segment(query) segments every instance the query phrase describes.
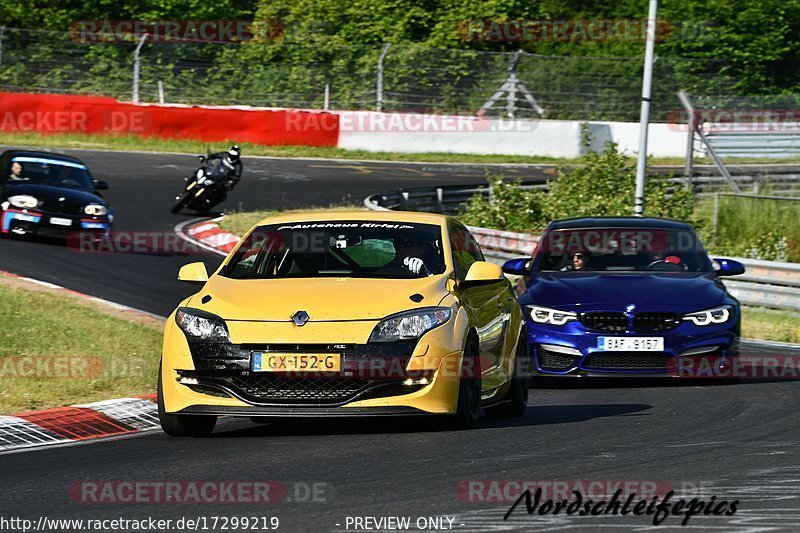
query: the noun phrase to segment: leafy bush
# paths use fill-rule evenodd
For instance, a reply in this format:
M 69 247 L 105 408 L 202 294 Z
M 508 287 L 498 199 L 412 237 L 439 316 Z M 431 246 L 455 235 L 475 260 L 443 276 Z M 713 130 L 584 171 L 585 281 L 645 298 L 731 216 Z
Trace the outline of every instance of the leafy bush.
M 547 191 L 521 189 L 519 182 L 504 182 L 501 176 L 488 179 L 493 193 L 488 200 L 476 194 L 467 205 L 462 217 L 467 224 L 521 232 L 534 232 L 542 230 L 552 220 L 574 217 L 593 216 L 623 216 L 632 214 L 635 191 L 635 163 L 619 151 L 616 144 L 608 143 L 602 152 L 590 151 L 580 159 L 577 166 L 569 168 L 563 167 L 558 170 L 558 178 L 549 182 Z M 651 176 L 647 179 L 645 214 L 649 216 L 670 218 L 690 221 L 695 207 L 695 198 L 691 191 L 673 185 L 666 176 Z M 590 139 L 585 135 L 584 146 L 588 146 Z
M 541 229 L 542 213 L 541 205 L 542 195 L 540 191 L 523 189 L 519 181 L 505 181 L 502 176 L 489 176 L 488 180 L 491 191 L 490 198 L 485 199 L 482 194 L 475 194 L 467 204 L 461 219 L 465 224 L 482 227 L 502 229 L 510 231 L 529 232 Z

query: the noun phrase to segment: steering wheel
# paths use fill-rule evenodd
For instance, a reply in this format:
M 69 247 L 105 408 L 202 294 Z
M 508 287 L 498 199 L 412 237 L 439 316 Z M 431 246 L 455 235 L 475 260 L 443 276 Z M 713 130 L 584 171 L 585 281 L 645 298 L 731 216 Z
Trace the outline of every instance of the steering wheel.
M 661 259 L 650 262 L 646 267 L 645 270 L 666 271 L 683 271 L 687 268 L 681 263 L 674 263 Z

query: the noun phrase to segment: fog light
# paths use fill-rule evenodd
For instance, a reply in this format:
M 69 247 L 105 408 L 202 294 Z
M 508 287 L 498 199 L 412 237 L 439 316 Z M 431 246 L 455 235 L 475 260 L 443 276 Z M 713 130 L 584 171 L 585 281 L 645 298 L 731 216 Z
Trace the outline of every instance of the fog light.
M 197 379 L 196 378 L 186 377 L 181 377 L 179 380 L 180 383 L 186 385 L 198 385 L 199 383 Z
M 407 386 L 418 385 L 426 385 L 432 382 L 432 379 L 426 376 L 419 378 L 409 378 L 403 381 L 403 385 Z

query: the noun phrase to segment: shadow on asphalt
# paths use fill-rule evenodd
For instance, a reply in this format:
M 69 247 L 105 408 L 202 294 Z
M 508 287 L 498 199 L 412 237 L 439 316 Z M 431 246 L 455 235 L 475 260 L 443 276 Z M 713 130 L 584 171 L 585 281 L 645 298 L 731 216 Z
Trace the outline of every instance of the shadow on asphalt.
M 210 438 L 230 438 L 296 436 L 394 434 L 413 433 L 452 433 L 447 427 L 448 418 L 436 416 L 406 417 L 346 418 L 327 419 L 323 418 L 264 420 L 264 423 L 253 423 L 245 420 L 222 423 Z M 473 430 L 467 430 L 463 433 L 482 429 L 533 426 L 582 422 L 597 418 L 630 415 L 643 412 L 652 408 L 649 404 L 582 404 L 578 405 L 560 405 L 530 406 L 525 417 L 513 418 L 497 418 L 481 417 Z

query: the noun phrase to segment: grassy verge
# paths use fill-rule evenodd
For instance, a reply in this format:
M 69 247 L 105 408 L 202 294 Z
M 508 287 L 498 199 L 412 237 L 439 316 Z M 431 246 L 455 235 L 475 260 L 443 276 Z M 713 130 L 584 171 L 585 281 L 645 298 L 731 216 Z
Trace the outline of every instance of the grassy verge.
M 282 214 L 299 213 L 313 211 L 346 210 L 366 210 L 363 206 L 357 205 L 339 205 L 341 206 L 317 207 L 311 207 L 303 209 L 283 210 L 264 210 L 233 212 L 227 212 L 219 225 L 222 229 L 238 236 L 242 236 L 256 224 L 265 218 Z
M 742 324 L 742 336 L 748 338 L 794 343 L 800 343 L 800 313 L 760 308 L 751 308 L 745 307 L 743 311 Z
M 0 282 L 0 314 L 3 318 L 3 327 L 0 333 L 0 413 L 6 414 L 30 410 L 130 396 L 139 396 L 155 392 L 157 366 L 161 351 L 162 327 L 160 320 L 141 318 L 132 320 L 112 311 L 107 312 L 78 298 L 40 288 L 31 289 L 16 281 L 3 278 Z
M 559 165 L 576 163 L 573 159 L 532 156 L 488 155 L 462 154 L 437 152 L 423 153 L 374 152 L 362 150 L 347 150 L 329 147 L 287 146 L 267 146 L 240 142 L 245 156 L 262 156 L 308 158 L 326 158 L 348 160 L 416 161 L 452 163 L 501 164 L 546 164 Z M 0 132 L 0 146 L 31 146 L 68 149 L 88 149 L 134 151 L 159 151 L 198 154 L 205 153 L 207 148 L 220 149 L 233 141 L 211 143 L 191 140 L 148 138 L 130 135 L 58 134 L 45 135 L 33 132 L 15 133 Z M 651 158 L 650 165 L 684 165 L 684 158 Z M 726 159 L 727 164 L 764 163 L 760 159 Z M 705 158 L 695 158 L 695 165 L 712 164 L 712 160 Z M 800 159 L 788 159 L 772 162 L 785 164 L 800 163 Z

